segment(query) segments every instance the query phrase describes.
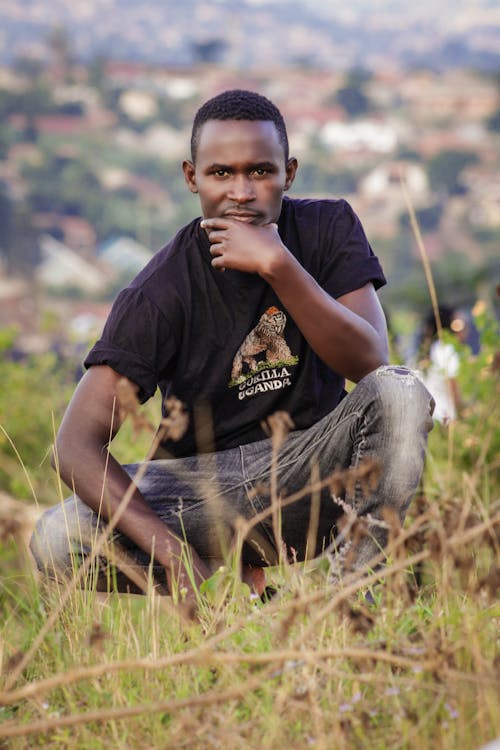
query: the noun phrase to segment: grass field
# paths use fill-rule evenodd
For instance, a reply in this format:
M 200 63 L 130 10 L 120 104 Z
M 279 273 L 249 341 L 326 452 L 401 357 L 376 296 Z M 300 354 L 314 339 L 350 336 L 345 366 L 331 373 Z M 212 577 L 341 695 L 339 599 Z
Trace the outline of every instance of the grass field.
M 431 435 L 422 491 L 415 498 L 403 529 L 392 527 L 388 563 L 380 573 L 332 585 L 327 559 L 294 566 L 284 563 L 268 572 L 279 593 L 265 604 L 252 597 L 247 586 L 239 581 L 231 561 L 210 580 L 200 605 L 199 622 L 184 619 L 168 598 L 158 596 L 150 586 L 147 596 L 97 594 L 90 585 L 85 591 L 72 585 L 40 587 L 23 548 L 37 509 L 34 501 L 60 491 L 47 463 L 49 410 L 67 399 L 70 384 L 44 392 L 50 362 L 34 365 L 28 373 L 3 364 L 3 384 L 15 383 L 16 405 L 3 401 L 2 481 L 4 491 L 0 498 L 0 748 L 80 748 L 84 750 L 143 748 L 336 748 L 477 750 L 500 734 L 499 628 L 500 530 L 498 338 L 494 323 L 482 319 L 483 345 L 478 357 L 464 356 L 459 380 L 466 405 L 459 420 L 447 428 L 437 425 Z M 117 452 L 139 451 L 131 426 Z M 29 409 L 38 410 L 30 427 L 16 422 Z

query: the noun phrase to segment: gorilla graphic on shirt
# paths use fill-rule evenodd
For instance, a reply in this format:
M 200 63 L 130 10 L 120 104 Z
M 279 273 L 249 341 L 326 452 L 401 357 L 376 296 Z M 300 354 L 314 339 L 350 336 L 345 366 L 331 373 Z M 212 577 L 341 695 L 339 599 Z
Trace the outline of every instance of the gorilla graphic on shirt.
M 286 323 L 286 315 L 276 307 L 272 306 L 265 311 L 260 318 L 258 323 L 246 337 L 236 353 L 233 362 L 231 376 L 231 385 L 240 382 L 245 374 L 250 374 L 266 366 L 281 362 L 294 363 L 298 360 L 292 354 L 283 334 Z M 264 355 L 263 359 L 256 360 L 257 355 Z M 244 367 L 248 368 L 244 374 Z

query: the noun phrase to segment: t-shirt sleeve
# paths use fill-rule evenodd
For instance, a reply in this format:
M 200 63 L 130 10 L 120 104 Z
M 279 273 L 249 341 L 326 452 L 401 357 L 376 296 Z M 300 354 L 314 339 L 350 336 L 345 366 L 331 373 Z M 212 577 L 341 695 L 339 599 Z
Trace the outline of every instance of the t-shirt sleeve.
M 322 223 L 322 234 L 321 243 L 323 251 L 323 255 L 319 280 L 321 285 L 332 297 L 337 298 L 362 287 L 367 283 L 372 282 L 376 290 L 387 283 L 379 260 L 374 254 L 358 217 L 349 204 L 345 201 L 341 201 L 338 210 L 325 216 Z
M 139 387 L 139 398 L 142 403 L 155 394 L 158 382 L 166 376 L 175 350 L 175 342 L 169 325 L 162 313 L 157 307 L 140 289 L 124 289 L 118 296 L 114 303 L 101 337 L 91 349 L 84 361 L 84 366 L 88 368 L 94 365 L 107 365 L 133 382 Z

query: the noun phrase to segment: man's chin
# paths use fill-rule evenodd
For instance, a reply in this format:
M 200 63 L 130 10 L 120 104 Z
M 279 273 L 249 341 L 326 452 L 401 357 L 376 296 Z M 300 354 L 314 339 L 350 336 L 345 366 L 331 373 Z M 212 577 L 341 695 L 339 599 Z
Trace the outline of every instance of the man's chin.
M 244 223 L 256 226 L 260 226 L 264 224 L 265 220 L 261 217 L 239 217 L 235 219 Z

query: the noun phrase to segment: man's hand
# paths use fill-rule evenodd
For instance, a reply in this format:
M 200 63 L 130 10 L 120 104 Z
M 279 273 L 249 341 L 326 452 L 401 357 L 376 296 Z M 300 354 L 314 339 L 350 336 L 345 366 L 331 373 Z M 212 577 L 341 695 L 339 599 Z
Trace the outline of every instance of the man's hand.
M 387 333 L 384 315 L 372 284 L 368 284 L 337 299 L 330 297 L 300 264 L 281 241 L 276 224 L 256 225 L 232 218 L 222 217 L 205 219 L 200 223 L 210 239 L 213 267 L 220 269 L 229 268 L 250 273 L 257 273 L 270 285 L 312 348 L 329 367 L 354 382 L 388 361 Z
M 270 273 L 273 266 L 287 251 L 279 236 L 277 225 L 273 223 L 257 226 L 242 220 L 221 217 L 205 219 L 201 222 L 201 226 L 207 233 L 211 246 L 210 251 L 213 257 L 212 266 L 220 270 L 227 268 L 250 273 L 256 273 L 262 276 Z
M 196 605 L 197 591 L 202 581 L 210 575 L 209 569 L 193 548 L 176 536 L 144 499 L 136 486 L 130 487 L 132 481 L 123 468 L 108 450 L 108 445 L 120 428 L 122 419 L 117 406 L 117 388 L 122 376 L 111 368 L 103 365 L 90 368 L 79 382 L 59 429 L 56 441 L 56 467 L 63 481 L 97 514 L 107 519 L 113 516 L 121 505 L 124 496 L 129 496 L 128 504 L 120 510 L 121 515 L 117 522 L 117 528 L 165 569 L 169 592 L 177 591 L 181 600 L 191 607 Z M 193 569 L 190 578 L 185 563 L 188 559 Z

